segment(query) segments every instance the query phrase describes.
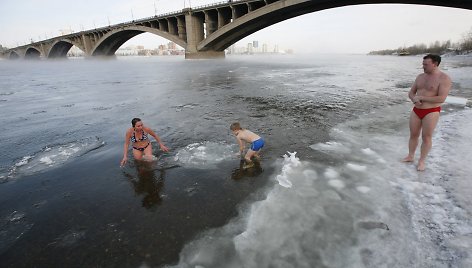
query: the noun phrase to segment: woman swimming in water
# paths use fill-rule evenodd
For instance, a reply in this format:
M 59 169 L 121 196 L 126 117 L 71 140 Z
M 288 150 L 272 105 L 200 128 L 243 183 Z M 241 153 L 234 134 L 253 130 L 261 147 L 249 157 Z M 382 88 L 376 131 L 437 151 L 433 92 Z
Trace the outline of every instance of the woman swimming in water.
M 132 127 L 127 130 L 126 132 L 123 158 L 121 162 L 121 166 L 125 165 L 127 161 L 128 150 L 130 141 L 132 142 L 133 152 L 134 159 L 138 160 L 150 158 L 152 155 L 152 145 L 148 136 L 148 134 L 154 137 L 158 143 L 162 151 L 166 152 L 169 150 L 161 141 L 159 137 L 153 130 L 149 128 L 144 126 L 140 118 L 133 118 L 131 122 L 132 122 Z

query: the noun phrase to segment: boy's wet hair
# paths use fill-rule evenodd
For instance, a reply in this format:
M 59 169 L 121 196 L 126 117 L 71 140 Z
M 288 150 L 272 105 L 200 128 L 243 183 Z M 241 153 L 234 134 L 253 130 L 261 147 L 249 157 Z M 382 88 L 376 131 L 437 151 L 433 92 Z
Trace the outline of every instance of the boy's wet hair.
M 139 118 L 133 118 L 131 122 L 132 123 L 132 127 L 135 127 L 136 123 L 141 121 L 141 119 Z
M 441 57 L 439 55 L 433 54 L 428 54 L 422 58 L 425 59 L 431 59 L 433 63 L 436 63 L 438 67 L 441 61 Z
M 241 130 L 242 129 L 239 122 L 234 122 L 236 123 L 232 123 L 230 127 L 231 130 L 233 131 L 237 130 Z

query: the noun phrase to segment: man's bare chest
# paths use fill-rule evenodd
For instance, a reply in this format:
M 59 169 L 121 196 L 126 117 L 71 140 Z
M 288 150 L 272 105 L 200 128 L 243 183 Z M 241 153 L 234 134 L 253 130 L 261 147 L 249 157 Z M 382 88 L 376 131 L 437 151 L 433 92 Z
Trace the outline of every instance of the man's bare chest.
M 433 92 L 437 92 L 439 89 L 440 83 L 439 78 L 433 77 L 426 77 L 428 78 L 421 79 L 418 82 L 418 88 L 422 90 L 422 91 Z

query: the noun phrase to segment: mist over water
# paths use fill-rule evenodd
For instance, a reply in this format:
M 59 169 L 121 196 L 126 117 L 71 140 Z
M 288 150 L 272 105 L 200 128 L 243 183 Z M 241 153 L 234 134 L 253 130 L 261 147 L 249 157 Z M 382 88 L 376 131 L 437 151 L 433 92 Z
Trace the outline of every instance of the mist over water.
M 1 120 L 2 154 L 0 158 L 0 239 L 0 260 L 10 267 L 90 267 L 389 267 L 467 267 L 471 265 L 472 233 L 469 177 L 472 143 L 468 137 L 472 129 L 470 108 L 445 104 L 435 136 L 426 171 L 418 173 L 415 165 L 399 162 L 407 154 L 409 103 L 406 95 L 416 75 L 422 71 L 420 57 L 374 57 L 350 55 L 305 57 L 229 57 L 223 61 L 186 61 L 176 58 L 119 58 L 113 61 L 0 62 L 1 79 L 0 106 L 5 115 Z M 124 134 L 133 117 L 139 117 L 160 136 L 171 151 L 164 154 L 153 141 L 154 161 L 146 164 L 132 161 L 120 170 Z M 260 166 L 250 170 L 243 170 L 237 153 L 239 148 L 228 127 L 234 120 L 263 137 L 267 143 L 263 150 Z M 442 68 L 454 79 L 451 95 L 472 98 L 470 58 L 443 58 Z

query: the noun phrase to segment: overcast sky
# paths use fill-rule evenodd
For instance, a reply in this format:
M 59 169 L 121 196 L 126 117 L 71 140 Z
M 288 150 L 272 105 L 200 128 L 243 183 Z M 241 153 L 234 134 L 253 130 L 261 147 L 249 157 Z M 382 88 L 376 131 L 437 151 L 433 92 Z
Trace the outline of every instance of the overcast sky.
M 366 53 L 373 50 L 395 48 L 423 43 L 428 45 L 436 40 L 457 42 L 463 38 L 464 34 L 472 30 L 472 11 L 459 9 L 429 6 L 395 4 L 363 5 L 343 7 L 306 14 L 277 24 L 264 29 L 240 41 L 237 45 L 242 46 L 254 40 L 271 45 L 277 44 L 282 48 L 292 48 L 297 53 Z M 194 7 L 217 2 L 209 0 L 96 0 L 69 1 L 65 0 L 0 0 L 0 45 L 12 47 L 29 43 L 31 39 L 36 41 L 60 35 L 62 30 L 81 31 L 132 20 L 180 10 L 185 7 Z M 168 41 L 156 35 L 144 33 L 129 40 L 124 46 L 141 44 L 148 48 L 153 48 Z

